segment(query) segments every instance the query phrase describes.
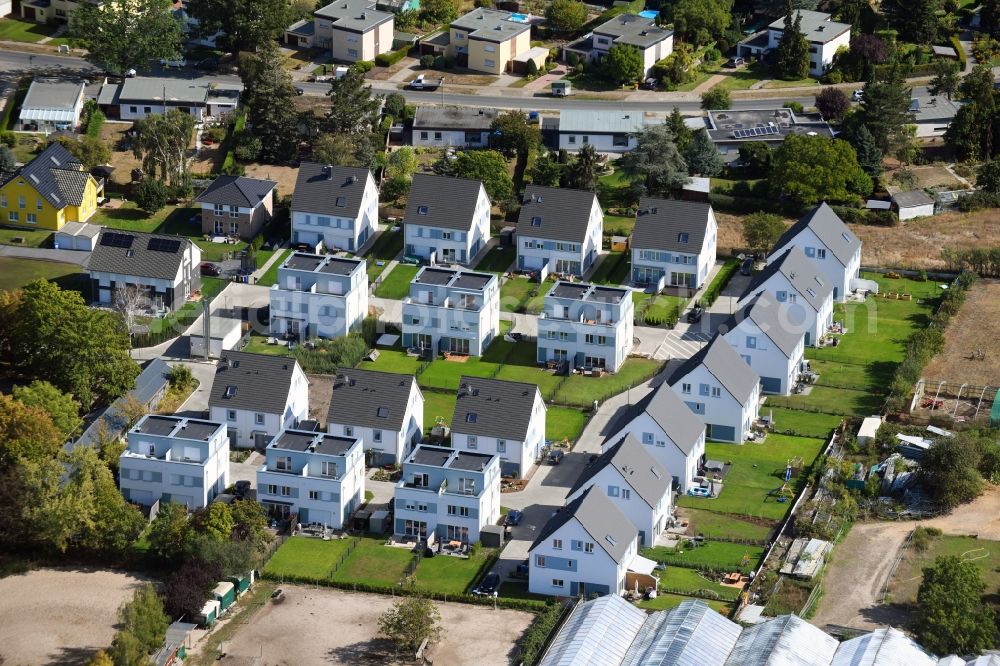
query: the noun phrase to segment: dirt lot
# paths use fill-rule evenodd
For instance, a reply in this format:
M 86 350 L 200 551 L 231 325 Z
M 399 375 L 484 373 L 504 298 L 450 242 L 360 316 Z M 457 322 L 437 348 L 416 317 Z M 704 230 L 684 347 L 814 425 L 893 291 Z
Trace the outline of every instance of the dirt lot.
M 276 196 L 282 198 L 291 195 L 294 191 L 298 173 L 298 169 L 294 167 L 281 166 L 262 164 L 249 164 L 245 166 L 246 176 L 256 178 L 260 178 L 272 180 L 278 183 L 277 193 Z
M 969 290 L 965 303 L 948 328 L 944 351 L 933 358 L 924 371 L 924 376 L 930 384 L 945 380 L 958 384 L 967 383 L 978 386 L 995 385 L 1000 375 L 1000 337 L 993 335 L 983 335 L 984 331 L 992 330 L 1000 319 L 1000 281 L 980 281 Z M 982 360 L 976 359 L 973 353 L 980 349 L 986 354 Z
M 946 534 L 961 535 L 978 534 L 981 538 L 995 540 L 1000 538 L 1000 488 L 991 485 L 984 494 L 974 502 L 960 507 L 948 515 L 925 521 L 877 522 L 857 524 L 836 549 L 823 581 L 824 593 L 812 622 L 821 628 L 828 624 L 868 629 L 887 624 L 899 627 L 910 619 L 897 608 L 878 604 L 900 548 L 911 530 L 918 524 L 940 528 Z
M 281 665 L 308 666 L 312 665 L 373 663 L 384 664 L 395 663 L 391 648 L 375 637 L 377 630 L 377 617 L 392 605 L 392 599 L 388 597 L 322 589 L 285 586 L 286 599 L 281 605 L 269 604 L 253 616 L 246 627 L 240 630 L 226 645 L 226 656 L 218 663 L 232 665 L 248 663 L 250 657 L 264 657 L 255 664 L 262 666 Z M 432 648 L 428 656 L 437 664 L 509 664 L 511 649 L 533 619 L 532 614 L 510 610 L 498 610 L 461 604 L 439 603 L 444 633 L 442 642 Z M 401 658 L 398 663 L 412 663 L 412 659 Z
M 142 581 L 131 574 L 113 571 L 86 569 L 44 569 L 0 579 L 0 664 L 83 664 L 99 649 L 109 646 L 115 632 L 116 610 Z
M 328 411 L 332 395 L 333 385 L 335 377 L 331 375 L 309 374 L 307 377 L 309 384 L 309 402 L 310 406 L 308 418 L 316 420 L 322 423 L 327 421 L 328 415 Z
M 124 137 L 125 132 L 131 129 L 132 123 L 128 122 L 108 121 L 101 128 L 101 141 L 111 148 L 112 152 L 111 164 L 116 168 L 111 177 L 112 181 L 121 185 L 128 185 L 131 181 L 131 170 L 135 168 L 141 168 L 141 160 L 135 157 L 131 150 L 124 148 L 127 144 Z
M 939 190 L 963 189 L 965 185 L 960 181 L 941 163 L 923 165 L 911 165 L 907 168 L 913 173 L 917 180 L 917 189 L 933 188 Z M 886 174 L 886 182 L 891 182 L 893 171 L 891 168 Z

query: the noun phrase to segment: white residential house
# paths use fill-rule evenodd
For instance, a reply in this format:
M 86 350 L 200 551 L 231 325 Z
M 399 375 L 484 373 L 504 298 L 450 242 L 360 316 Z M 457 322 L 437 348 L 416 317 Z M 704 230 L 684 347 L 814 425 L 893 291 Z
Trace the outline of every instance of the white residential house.
M 292 244 L 300 243 L 330 251 L 343 250 L 355 253 L 374 235 L 378 222 L 378 189 L 369 169 L 305 162 L 300 165 L 290 208 L 291 212 Z
M 130 77 L 119 83 L 104 82 L 98 97 L 98 104 L 109 117 L 124 120 L 135 120 L 145 118 L 153 114 L 163 114 L 171 110 L 177 110 L 192 116 L 198 121 L 203 121 L 207 118 L 221 119 L 237 110 L 243 88 L 242 83 L 218 83 L 206 78 L 197 79 L 154 77 Z
M 670 387 L 674 395 L 705 423 L 705 435 L 708 439 L 742 444 L 759 416 L 760 392 L 760 378 L 719 333 L 713 339 L 694 355 L 672 370 L 666 378 L 665 385 Z
M 629 433 L 607 448 L 597 460 L 589 464 L 567 495 L 566 502 L 571 502 L 592 486 L 604 492 L 638 530 L 639 546 L 654 547 L 658 535 L 667 527 L 668 518 L 672 513 L 672 480 L 668 471 L 636 437 Z
M 760 377 L 762 392 L 788 396 L 797 381 L 803 357 L 805 333 L 789 325 L 782 316 L 781 305 L 774 296 L 765 291 L 752 297 L 718 329 L 726 341 Z
M 618 111 L 607 111 L 588 109 L 564 109 L 559 112 L 557 149 L 572 152 L 578 151 L 585 145 L 592 145 L 597 152 L 604 154 L 620 154 L 634 150 L 637 144 L 636 134 L 650 124 L 663 122 L 663 115 L 646 114 L 641 109 L 626 109 Z
M 461 451 L 473 451 L 497 456 L 500 460 L 501 475 L 505 477 L 522 478 L 533 468 L 545 444 L 546 406 L 537 385 L 469 376 L 461 376 L 451 427 L 451 447 Z
M 412 144 L 417 147 L 443 147 L 450 146 L 468 148 L 483 148 L 488 147 L 491 127 L 500 112 L 494 108 L 475 108 L 456 106 L 437 106 L 423 105 L 416 108 L 412 129 Z
M 225 350 L 218 364 L 208 403 L 210 419 L 226 424 L 231 447 L 263 449 L 280 430 L 297 427 L 300 421 L 308 419 L 308 382 L 297 361 L 291 358 Z
M 610 429 L 611 433 L 602 444 L 602 450 L 606 452 L 630 433 L 635 437 L 671 476 L 673 485 L 683 493 L 696 484 L 694 480 L 705 459 L 706 428 L 700 417 L 692 413 L 664 382 L 627 410 Z
M 482 527 L 496 524 L 500 517 L 500 469 L 498 456 L 434 446 L 420 445 L 402 462 L 402 479 L 395 485 L 394 498 L 395 525 L 394 532 L 397 537 L 409 537 L 429 541 L 458 541 L 464 544 L 478 543 Z
M 432 263 L 446 263 L 471 264 L 490 238 L 490 201 L 480 181 L 426 174 L 416 174 L 413 178 L 404 217 L 405 254 Z
M 297 514 L 296 522 L 300 524 L 317 523 L 332 529 L 342 529 L 356 509 L 365 501 L 365 475 L 364 454 L 360 439 L 310 431 L 284 429 L 268 445 L 265 451 L 265 463 L 256 471 L 257 498 L 272 517 L 286 518 Z
M 632 264 L 632 281 L 640 285 L 658 285 L 660 289 L 667 287 L 701 288 L 706 282 L 709 274 L 716 261 L 718 226 L 712 206 L 706 202 L 671 200 L 643 197 L 639 204 L 631 242 Z
M 587 371 L 598 369 L 616 373 L 627 358 L 633 346 L 633 319 L 634 307 L 631 290 L 590 284 L 557 281 L 544 297 L 544 309 L 538 320 L 537 361 L 541 364 L 553 363 L 557 364 L 568 363 L 570 368 L 582 368 Z
M 642 54 L 643 67 L 643 76 L 647 75 L 656 62 L 669 56 L 673 52 L 674 32 L 658 26 L 655 18 L 649 18 L 635 14 L 620 14 L 596 27 L 592 33 L 565 47 L 565 53 L 577 53 L 586 63 L 597 63 L 607 55 L 614 45 L 625 45 L 635 47 Z
M 270 328 L 272 335 L 301 341 L 317 337 L 331 339 L 345 336 L 349 333 L 360 329 L 363 319 L 368 313 L 368 280 L 365 260 L 297 252 L 288 256 L 278 268 L 276 281 L 269 291 L 270 315 Z
M 400 464 L 403 459 L 422 439 L 424 414 L 424 398 L 414 376 L 350 368 L 339 368 L 333 385 L 327 419 L 327 432 L 361 439 L 369 466 Z
M 541 270 L 547 263 L 549 272 L 580 277 L 587 272 L 601 254 L 603 234 L 603 212 L 595 194 L 587 191 L 529 185 L 525 189 L 517 226 L 517 266 L 519 270 Z
M 85 85 L 84 81 L 52 78 L 34 78 L 21 105 L 17 119 L 16 129 L 21 131 L 40 132 L 48 133 L 62 130 L 75 131 L 79 125 L 85 97 Z M 0 7 L 0 16 L 5 15 Z
M 140 419 L 127 433 L 128 446 L 119 457 L 119 485 L 125 500 L 148 507 L 159 501 L 163 504 L 173 502 L 183 504 L 192 510 L 206 507 L 220 494 L 224 493 L 229 481 L 229 440 L 224 424 L 212 421 L 148 414 Z
M 853 292 L 860 272 L 862 245 L 860 240 L 828 205 L 824 202 L 794 224 L 780 237 L 768 258 L 768 263 L 775 261 L 788 246 L 797 245 L 831 283 L 834 302 L 844 302 L 849 294 Z
M 113 306 L 119 289 L 138 289 L 153 308 L 166 311 L 180 309 L 190 296 L 201 287 L 201 249 L 189 238 L 104 229 L 100 233 L 87 265 L 90 276 L 93 301 L 104 306 Z
M 793 20 L 800 19 L 800 28 L 809 45 L 809 75 L 820 77 L 828 71 L 838 50 L 842 48 L 849 48 L 851 37 L 851 24 L 832 21 L 829 13 L 798 9 L 793 16 Z M 776 51 L 784 32 L 784 16 L 771 23 L 768 27 L 766 33 L 759 33 L 737 45 L 737 54 L 744 57 L 755 57 L 759 58 Z
M 648 563 L 650 574 L 654 563 L 638 555 L 639 541 L 638 530 L 617 505 L 601 490 L 591 486 L 554 514 L 540 531 L 538 536 L 529 549 L 529 591 L 536 594 L 571 597 L 597 595 L 619 595 L 624 593 L 626 574 L 635 568 L 645 569 Z
M 800 330 L 805 334 L 804 345 L 815 346 L 819 340 L 825 336 L 833 322 L 833 287 L 815 264 L 807 258 L 799 247 L 791 245 L 754 277 L 739 299 L 737 306 L 742 307 L 756 294 L 765 291 L 772 295 L 780 305 L 781 321 L 795 330 Z
M 476 356 L 482 355 L 499 332 L 499 282 L 495 274 L 426 266 L 421 269 L 410 283 L 409 294 L 402 302 L 402 334 L 404 347 L 432 350 L 434 354 L 446 352 Z

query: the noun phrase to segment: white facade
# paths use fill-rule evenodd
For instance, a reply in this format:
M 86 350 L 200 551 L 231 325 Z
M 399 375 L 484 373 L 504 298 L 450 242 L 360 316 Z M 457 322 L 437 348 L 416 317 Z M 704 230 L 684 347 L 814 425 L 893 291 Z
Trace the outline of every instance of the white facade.
M 201 260 L 201 251 L 198 245 L 193 242 L 182 243 L 181 258 L 176 274 L 172 279 L 158 278 L 93 270 L 89 270 L 95 302 L 105 306 L 113 304 L 115 296 L 115 287 L 123 285 L 142 287 L 147 290 L 146 294 L 153 306 L 176 310 L 183 306 L 192 291 L 200 285 L 198 277 Z
M 751 431 L 752 425 L 759 417 L 760 384 L 758 383 L 749 396 L 742 402 L 728 390 L 703 363 L 676 380 L 671 386 L 674 392 L 706 425 L 706 438 L 742 444 Z
M 634 342 L 634 305 L 630 290 L 596 286 L 585 283 L 567 283 L 559 281 L 555 284 L 544 299 L 544 310 L 538 320 L 537 362 L 545 364 L 550 361 L 568 363 L 571 368 L 602 368 L 610 372 L 617 372 L 630 353 Z M 592 298 L 593 294 L 613 294 L 618 302 L 608 302 L 602 295 L 598 301 Z
M 833 296 L 831 290 L 818 309 L 812 306 L 806 299 L 807 294 L 800 294 L 783 273 L 779 271 L 772 275 L 751 294 L 749 294 L 737 303 L 737 307 L 744 307 L 756 293 L 763 291 L 771 294 L 780 305 L 780 320 L 796 330 L 801 330 L 805 335 L 804 342 L 805 346 L 815 346 L 819 340 L 825 336 L 833 322 Z
M 723 335 L 726 341 L 760 377 L 763 392 L 784 395 L 788 395 L 796 382 L 804 352 L 804 333 L 798 333 L 796 346 L 790 354 L 785 353 L 751 317 L 744 317 L 734 327 Z
M 229 440 L 225 427 L 220 423 L 168 416 L 146 415 L 127 434 L 128 446 L 119 458 L 119 482 L 121 491 L 126 500 L 149 507 L 157 501 L 181 503 L 191 509 L 198 509 L 206 506 L 229 485 Z
M 355 252 L 375 233 L 378 221 L 379 192 L 372 176 L 368 171 L 358 215 L 353 217 L 320 214 L 295 210 L 293 201 L 291 213 L 292 244 L 304 243 L 314 247 L 322 243 L 323 248 L 329 251 L 337 249 Z M 331 209 L 335 211 L 336 193 L 331 190 Z
M 290 336 L 299 341 L 314 338 L 332 339 L 345 336 L 352 331 L 359 330 L 368 311 L 368 281 L 365 261 L 329 256 L 296 253 L 289 256 L 278 270 L 278 279 L 269 292 L 271 333 L 277 336 Z
M 282 429 L 293 428 L 301 421 L 308 419 L 308 381 L 299 366 L 295 363 L 291 384 L 284 406 L 280 413 L 241 408 L 235 408 L 224 405 L 210 405 L 210 419 L 225 423 L 230 435 L 230 444 L 235 448 L 261 448 Z M 266 377 L 260 381 L 267 381 Z
M 368 455 L 372 466 L 379 466 L 387 464 L 398 464 L 422 439 L 424 415 L 424 397 L 417 384 L 414 380 L 411 386 L 409 397 L 404 407 L 403 426 L 401 430 L 360 425 L 356 422 L 339 421 L 327 421 L 327 433 L 356 437 L 362 441 L 364 452 Z
M 924 204 L 911 206 L 900 206 L 898 210 L 898 216 L 900 221 L 904 221 L 921 217 L 932 216 L 935 214 L 935 206 L 934 202 Z
M 480 434 L 474 435 L 462 432 L 462 423 L 452 422 L 451 446 L 457 450 L 472 451 L 496 456 L 500 459 L 501 475 L 519 478 L 525 477 L 535 465 L 545 445 L 546 417 L 547 409 L 540 392 L 536 390 L 526 438 L 522 441 L 486 436 Z
M 849 48 L 851 35 L 850 27 L 830 20 L 831 15 L 818 12 L 798 10 L 803 17 L 803 29 L 809 43 L 809 57 L 810 61 L 809 74 L 813 76 L 822 76 L 830 67 L 838 50 L 842 48 Z M 774 51 L 778 46 L 784 31 L 782 27 L 782 20 L 780 19 L 769 26 L 768 35 L 768 51 Z M 811 23 L 819 26 L 820 30 L 810 29 Z M 823 33 L 834 36 L 828 38 Z M 825 15 L 825 19 L 819 18 Z
M 660 425 L 647 413 L 642 413 L 626 424 L 611 437 L 607 439 L 602 448 L 606 450 L 627 434 L 632 434 L 639 442 L 643 443 L 649 453 L 665 467 L 682 493 L 686 493 L 689 488 L 696 485 L 694 481 L 705 455 L 705 435 L 703 431 L 688 454 L 671 439 Z
M 791 242 L 780 248 L 775 248 L 766 260 L 770 263 L 782 255 L 779 250 L 787 249 L 788 244 L 798 246 L 820 271 L 822 275 L 833 284 L 833 302 L 845 302 L 847 295 L 852 294 L 851 281 L 859 276 L 861 261 L 861 246 L 858 247 L 845 266 L 835 254 L 815 233 L 812 229 L 804 227 Z
M 456 129 L 426 129 L 414 127 L 412 134 L 412 145 L 416 147 L 451 147 L 474 148 L 486 148 L 489 144 L 489 130 L 472 129 L 468 130 Z
M 593 264 L 601 252 L 603 236 L 603 212 L 595 196 L 588 216 L 586 232 L 582 238 L 572 241 L 560 241 L 532 236 L 530 227 L 520 229 L 517 238 L 518 255 L 517 264 L 519 270 L 539 270 L 548 262 L 550 272 L 569 275 L 582 276 Z
M 468 220 L 455 220 L 461 224 L 461 228 L 442 227 L 421 223 L 421 216 L 426 213 L 426 206 L 418 206 L 415 217 L 404 220 L 404 239 L 406 256 L 417 257 L 428 262 L 433 254 L 437 263 L 456 263 L 465 265 L 471 262 L 490 238 L 490 214 L 491 204 L 484 188 L 480 184 L 473 217 Z
M 632 280 L 637 284 L 656 284 L 662 275 L 665 286 L 698 289 L 705 285 L 709 274 L 716 261 L 718 226 L 713 209 L 709 205 L 707 228 L 700 248 L 692 248 L 692 252 L 669 251 L 660 249 L 640 247 L 633 243 L 631 249 Z
M 495 275 L 429 267 L 423 267 L 411 283 L 409 294 L 402 302 L 402 344 L 409 348 L 430 349 L 437 353 L 447 352 L 477 356 L 481 356 L 499 333 L 499 283 Z
M 639 546 L 644 547 L 654 547 L 657 536 L 667 527 L 667 521 L 672 509 L 672 491 L 668 488 L 652 507 L 642 498 L 622 472 L 613 465 L 607 465 L 588 481 L 588 485 L 567 496 L 566 501 L 571 502 L 582 494 L 591 485 L 605 494 L 628 518 L 639 531 Z
M 635 134 L 627 133 L 604 133 L 596 128 L 594 130 L 585 132 L 564 132 L 560 129 L 558 149 L 570 152 L 577 152 L 585 145 L 592 145 L 599 154 L 616 154 L 629 152 L 635 149 L 637 145 L 637 138 Z

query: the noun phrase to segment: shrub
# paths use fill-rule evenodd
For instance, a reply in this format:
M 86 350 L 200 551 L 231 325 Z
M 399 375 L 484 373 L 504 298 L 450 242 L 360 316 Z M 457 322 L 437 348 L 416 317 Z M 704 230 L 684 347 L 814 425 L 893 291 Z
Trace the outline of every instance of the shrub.
M 150 215 L 155 213 L 166 206 L 170 193 L 166 184 L 159 180 L 152 178 L 145 178 L 137 187 L 134 196 L 134 198 L 139 207 Z
M 518 646 L 520 653 L 520 661 L 527 666 L 534 665 L 542 655 L 542 651 L 549 637 L 556 629 L 563 612 L 563 605 L 554 602 L 547 605 L 520 639 Z
M 717 61 L 721 59 L 722 55 L 718 48 L 710 47 L 704 50 L 703 57 L 703 61 L 708 63 L 712 63 Z
M 539 70 L 534 60 L 529 60 L 527 66 L 527 76 L 536 76 Z
M 791 109 L 794 113 L 799 114 L 803 113 L 804 109 L 802 104 L 796 101 L 787 101 L 782 105 L 785 107 Z
M 351 65 L 352 68 L 362 73 L 366 73 L 370 71 L 375 67 L 375 63 L 371 61 L 358 61 Z
M 368 344 L 360 334 L 353 333 L 345 337 L 329 340 L 316 340 L 312 349 L 301 345 L 296 351 L 296 357 L 305 372 L 324 374 L 333 374 L 338 367 L 353 367 L 359 363 L 368 351 Z
M 439 70 L 444 70 L 446 66 L 446 61 L 444 55 L 438 55 L 433 58 L 433 68 Z
M 435 63 L 435 56 L 429 54 L 425 54 L 420 59 L 420 66 L 426 69 L 433 67 Z
M 827 84 L 840 84 L 843 80 L 843 76 L 840 71 L 833 70 L 824 75 L 823 82 Z
M 739 266 L 739 262 L 735 260 L 730 260 L 722 267 L 716 277 L 705 291 L 702 297 L 701 302 L 702 306 L 706 308 L 713 304 L 735 273 Z
M 707 110 L 722 110 L 729 109 L 731 105 L 731 97 L 729 91 L 718 86 L 703 93 L 701 97 L 701 108 Z
M 17 136 L 11 131 L 3 131 L 0 135 L 0 144 L 12 148 L 16 147 L 17 143 Z
M 377 55 L 374 60 L 374 64 L 383 67 L 388 67 L 398 62 L 405 57 L 409 53 L 410 47 L 406 46 L 398 50 Z
M 245 131 L 234 137 L 232 154 L 238 160 L 242 162 L 252 162 L 256 160 L 262 149 L 262 145 L 260 137 Z

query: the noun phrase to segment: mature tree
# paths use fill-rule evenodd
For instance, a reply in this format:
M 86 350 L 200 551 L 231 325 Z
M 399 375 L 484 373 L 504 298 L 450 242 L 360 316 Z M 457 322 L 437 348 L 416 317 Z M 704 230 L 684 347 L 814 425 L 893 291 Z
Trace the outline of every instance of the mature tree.
M 23 460 L 42 460 L 54 457 L 61 449 L 65 441 L 65 436 L 54 424 L 45 407 L 38 404 L 27 404 L 9 395 L 0 394 L 0 469 L 8 469 Z M 55 405 L 55 409 L 61 409 L 61 405 Z
M 491 150 L 458 152 L 453 161 L 453 175 L 462 178 L 482 181 L 484 187 L 491 200 L 496 202 L 508 199 L 514 191 L 513 181 L 508 168 L 508 163 L 499 152 Z
M 889 55 L 889 49 L 881 38 L 875 35 L 860 32 L 852 36 L 849 51 L 843 59 L 843 65 L 853 79 L 857 80 L 868 81 L 873 78 L 875 66 L 887 62 Z
M 147 537 L 150 553 L 164 562 L 177 561 L 187 549 L 191 536 L 191 528 L 188 516 L 188 510 L 184 504 L 172 502 L 162 504 L 156 517 L 151 523 Z
M 981 600 L 986 587 L 975 564 L 965 561 L 956 556 L 937 557 L 934 564 L 923 569 L 923 577 L 918 592 L 916 608 L 916 635 L 921 644 L 929 650 L 939 654 L 976 654 L 994 647 L 998 638 L 993 609 Z
M 529 174 L 529 178 L 532 183 L 543 186 L 555 187 L 559 187 L 563 177 L 567 170 L 567 166 L 559 161 L 556 156 L 549 152 L 545 152 L 542 154 L 538 155 L 530 169 Z
M 201 535 L 207 536 L 218 541 L 224 541 L 229 540 L 233 532 L 234 524 L 230 508 L 227 504 L 216 502 L 194 512 L 191 521 L 191 529 Z
M 902 40 L 919 44 L 931 44 L 936 39 L 939 27 L 936 13 L 941 4 L 941 0 L 888 0 L 882 4 L 883 11 L 888 14 L 893 25 L 897 29 Z
M 125 603 L 119 608 L 118 615 L 123 630 L 130 631 L 149 654 L 162 647 L 169 621 L 164 611 L 163 603 L 152 584 L 146 582 L 134 592 L 132 599 Z
M 673 136 L 666 124 L 647 127 L 637 134 L 637 147 L 620 159 L 621 168 L 624 172 L 635 179 L 634 194 L 661 197 L 668 197 L 688 182 L 688 172 L 687 165 L 675 145 Z
M 866 126 L 862 124 L 856 127 L 847 139 L 855 149 L 859 165 L 876 183 L 883 173 L 883 154 L 871 133 Z
M 691 78 L 695 63 L 693 51 L 689 45 L 683 42 L 675 42 L 673 53 L 656 63 L 650 73 L 655 78 L 659 78 L 665 87 L 669 90 L 675 89 L 679 85 L 688 82 Z
M 149 662 L 149 656 L 141 642 L 135 635 L 128 631 L 123 630 L 116 633 L 112 642 L 109 653 L 115 666 L 140 666 Z
M 928 87 L 929 91 L 934 95 L 945 94 L 950 101 L 953 95 L 958 89 L 961 78 L 957 63 L 945 60 L 939 60 L 934 65 L 935 74 Z
M 420 4 L 419 17 L 422 22 L 445 24 L 454 21 L 458 15 L 458 8 L 455 0 L 422 0 Z
M 733 4 L 733 0 L 679 0 L 673 7 L 672 13 L 675 32 L 685 41 L 697 47 L 702 46 L 725 35 L 730 25 Z
M 753 178 L 761 178 L 765 177 L 769 174 L 773 161 L 774 152 L 766 142 L 760 141 L 751 141 L 749 142 L 741 143 L 739 147 L 739 159 L 747 175 Z
M 142 119 L 136 120 L 133 125 L 135 136 L 132 143 L 134 156 L 142 160 L 142 166 L 146 176 L 170 185 L 176 185 L 188 178 L 190 166 L 187 153 L 194 136 L 195 124 L 194 116 L 173 108 L 165 114 L 152 114 Z
M 0 473 L 0 495 L 4 508 L 0 515 L 0 541 L 10 547 L 34 549 L 44 552 L 65 552 L 71 543 L 80 522 L 86 514 L 85 507 L 86 499 L 66 492 L 65 476 L 66 470 L 61 461 L 55 457 L 39 459 L 24 459 L 14 466 Z
M 382 614 L 378 619 L 379 633 L 392 641 L 396 649 L 411 653 L 416 651 L 424 640 L 436 641 L 441 633 L 441 617 L 436 605 L 428 598 L 415 594 L 413 596 L 405 597 L 394 603 L 392 607 Z
M 65 456 L 64 464 L 67 471 L 66 485 L 62 492 L 82 502 L 82 509 L 74 526 L 73 543 L 75 548 L 89 553 L 116 556 L 123 555 L 145 527 L 145 520 L 138 509 L 125 501 L 110 471 L 92 447 L 77 446 Z
M 994 159 L 978 168 L 976 180 L 976 185 L 984 191 L 995 194 L 1000 194 L 1000 159 Z
M 46 381 L 40 380 L 35 380 L 30 385 L 13 387 L 12 396 L 24 406 L 41 409 L 49 415 L 52 423 L 63 438 L 68 438 L 77 431 L 82 424 L 82 420 L 79 415 L 80 405 L 72 396 L 62 391 Z
M 271 540 L 270 532 L 268 530 L 268 516 L 262 504 L 252 500 L 237 500 L 230 505 L 233 527 L 232 539 L 249 543 L 256 549 L 262 551 Z
M 187 4 L 187 12 L 198 21 L 200 34 L 207 37 L 222 32 L 217 39 L 218 44 L 232 53 L 251 52 L 278 38 L 290 23 L 288 0 L 189 0 Z
M 863 97 L 858 111 L 849 118 L 856 125 L 864 125 L 872 135 L 883 154 L 892 152 L 905 137 L 905 126 L 911 122 L 911 115 L 909 111 L 911 98 L 911 89 L 907 87 L 900 71 L 897 67 L 891 67 L 881 79 L 865 84 Z
M 973 103 L 960 106 L 956 114 L 945 131 L 944 138 L 946 143 L 953 148 L 959 160 L 972 161 L 991 157 L 987 151 L 991 148 L 992 133 L 991 118 L 977 105 Z
M 992 71 L 988 65 L 976 65 L 961 81 L 958 89 L 962 97 L 973 103 L 986 107 L 993 108 L 996 103 L 996 95 L 994 87 Z
M 402 120 L 407 116 L 406 103 L 406 98 L 400 93 L 394 92 L 386 95 L 383 107 L 383 113 L 398 121 Z
M 815 98 L 815 105 L 824 118 L 830 120 L 838 121 L 842 119 L 850 108 L 850 101 L 844 91 L 836 88 L 829 87 L 823 89 Z
M 85 135 L 78 138 L 68 137 L 60 137 L 56 140 L 63 145 L 69 152 L 83 164 L 86 169 L 90 169 L 96 166 L 109 164 L 111 160 L 111 149 L 106 143 L 97 138 Z
M 731 105 L 731 97 L 728 89 L 717 86 L 701 94 L 701 108 L 707 110 L 722 110 L 729 109 Z
M 545 16 L 549 26 L 554 32 L 566 34 L 575 32 L 580 29 L 587 20 L 587 11 L 584 3 L 579 0 L 553 0 L 545 10 Z
M 744 217 L 742 225 L 742 234 L 747 247 L 756 255 L 767 255 L 784 232 L 786 228 L 784 221 L 777 215 L 761 212 L 757 212 Z
M 328 93 L 332 104 L 325 128 L 328 132 L 355 134 L 369 134 L 377 127 L 381 102 L 379 96 L 373 96 L 371 85 L 365 85 L 364 74 L 358 69 L 351 67 L 345 75 L 331 82 L 331 89 Z
M 685 160 L 690 174 L 711 177 L 717 176 L 723 172 L 724 165 L 718 150 L 705 129 L 701 129 L 694 133 L 693 138 L 684 154 Z
M 801 28 L 801 13 L 793 10 L 789 1 L 784 21 L 782 35 L 777 47 L 775 59 L 775 69 L 779 78 L 790 80 L 802 79 L 808 76 L 809 70 L 809 44 Z
M 299 130 L 297 113 L 294 104 L 296 93 L 290 73 L 284 66 L 284 59 L 275 42 L 267 39 L 255 53 L 244 54 L 240 59 L 239 69 L 244 88 L 242 100 L 248 111 L 248 119 L 253 129 L 253 135 L 260 139 L 260 160 L 270 163 L 285 163 L 295 156 Z
M 949 510 L 959 505 L 973 500 L 983 492 L 983 480 L 979 471 L 981 459 L 981 450 L 964 438 L 957 437 L 951 438 L 943 437 L 937 439 L 936 443 L 928 449 L 920 464 L 920 476 L 930 496 L 945 510 Z
M 174 571 L 167 579 L 164 591 L 165 608 L 168 614 L 175 617 L 185 615 L 189 617 L 195 617 L 200 612 L 211 591 L 223 574 L 217 562 L 189 559 Z
M 677 106 L 674 106 L 672 112 L 667 118 L 666 123 L 673 135 L 675 144 L 680 152 L 684 154 L 687 150 L 693 138 L 693 132 L 687 125 L 686 120 Z
M 115 74 L 122 75 L 131 69 L 147 69 L 151 61 L 178 56 L 181 51 L 183 38 L 180 23 L 171 13 L 172 3 L 168 0 L 113 0 L 102 4 L 92 3 L 83 3 L 69 15 L 69 34 L 87 49 L 90 60 Z
M 406 195 L 409 191 L 413 175 L 417 170 L 419 166 L 417 158 L 412 148 L 403 147 L 391 152 L 388 157 L 385 170 L 386 176 L 386 181 L 381 191 L 391 199 L 397 199 Z
M 580 150 L 570 165 L 567 174 L 567 186 L 573 189 L 596 191 L 598 180 L 605 158 L 596 151 L 592 144 L 586 144 Z
M 541 134 L 538 125 L 531 123 L 525 113 L 518 111 L 508 111 L 502 113 L 492 122 L 490 130 L 490 145 L 505 155 L 508 159 L 518 155 L 526 156 L 541 144 Z
M 12 150 L 5 145 L 0 146 L 0 175 L 11 172 L 16 168 L 16 158 Z
M 903 168 L 896 171 L 892 174 L 891 181 L 900 187 L 902 191 L 911 191 L 916 189 L 919 181 L 911 169 Z
M 614 44 L 601 62 L 601 69 L 604 75 L 608 80 L 620 85 L 636 83 L 642 79 L 645 71 L 642 54 L 637 47 L 623 44 Z
M 859 166 L 854 149 L 845 141 L 819 136 L 795 135 L 787 137 L 776 152 L 770 182 L 775 194 L 788 196 L 799 203 L 811 205 L 824 201 L 854 201 L 871 193 L 873 185 L 870 177 Z
M 374 156 L 369 139 L 370 135 L 350 134 L 339 134 L 323 133 L 313 140 L 311 148 L 311 159 L 315 162 L 325 164 L 336 164 L 342 166 L 369 167 Z
M 1000 0 L 984 0 L 980 5 L 980 28 L 983 30 L 995 35 L 1000 29 Z
M 169 189 L 165 183 L 151 175 L 144 178 L 135 189 L 133 196 L 136 203 L 149 217 L 159 211 L 167 205 L 170 195 Z M 125 304 L 126 292 L 116 295 L 119 307 L 119 312 L 123 312 L 122 308 Z M 136 317 L 126 317 L 125 322 L 130 334 Z M 142 294 L 139 290 L 133 290 L 132 294 L 137 298 L 134 299 L 138 302 Z
M 86 666 L 115 666 L 114 662 L 106 650 L 99 650 L 86 664 Z

